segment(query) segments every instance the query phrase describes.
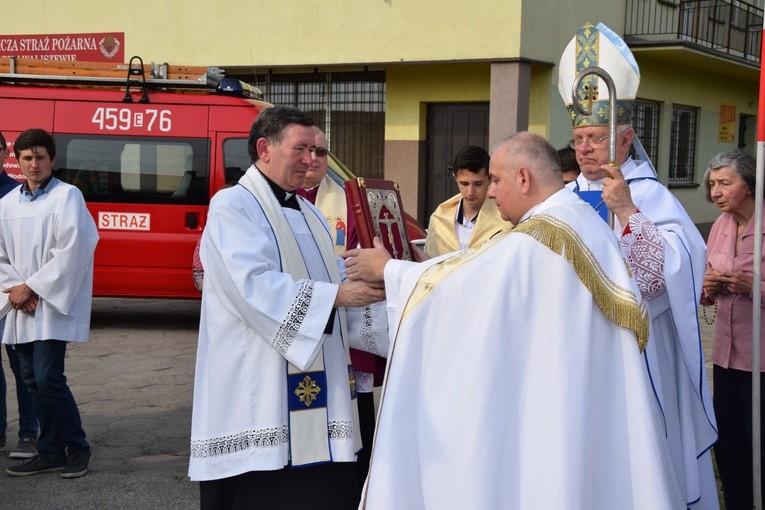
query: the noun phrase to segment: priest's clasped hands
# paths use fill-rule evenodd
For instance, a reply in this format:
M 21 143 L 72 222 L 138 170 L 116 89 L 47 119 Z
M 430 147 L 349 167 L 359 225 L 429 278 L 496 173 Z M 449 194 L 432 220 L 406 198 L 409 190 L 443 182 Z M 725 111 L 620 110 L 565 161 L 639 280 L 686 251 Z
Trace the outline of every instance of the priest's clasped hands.
M 342 256 L 345 260 L 347 279 L 340 286 L 334 303 L 335 307 L 360 307 L 384 300 L 385 296 L 383 273 L 385 265 L 391 257 L 378 239 L 374 239 L 375 247 L 368 249 L 356 249 L 345 252 Z
M 385 266 L 392 257 L 379 239 L 376 236 L 373 240 L 373 248 L 348 250 L 341 256 L 345 259 L 346 275 L 350 281 L 363 281 L 372 284 L 380 285 L 384 283 L 384 272 Z
M 373 248 L 347 250 L 342 256 L 345 260 L 346 275 L 347 279 L 340 287 L 343 291 L 343 285 L 352 284 L 358 285 L 357 292 L 362 293 L 365 287 L 367 291 L 376 297 L 380 291 L 383 297 L 378 300 L 385 299 L 384 280 L 384 274 L 385 266 L 392 258 L 380 239 L 376 237 L 373 240 Z M 423 250 L 413 245 L 413 255 L 417 262 L 423 261 L 429 258 Z M 344 305 L 348 306 L 365 306 L 363 305 Z

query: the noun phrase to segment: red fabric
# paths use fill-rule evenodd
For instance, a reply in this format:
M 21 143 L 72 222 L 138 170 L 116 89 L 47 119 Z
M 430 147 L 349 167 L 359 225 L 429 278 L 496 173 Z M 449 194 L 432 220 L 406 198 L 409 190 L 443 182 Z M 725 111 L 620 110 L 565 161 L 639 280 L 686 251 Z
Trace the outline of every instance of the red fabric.
M 199 253 L 200 249 L 201 239 L 201 235 L 195 246 L 193 253 L 192 266 L 192 270 L 203 270 Z
M 624 227 L 622 234 L 622 237 L 628 234 L 632 233 L 629 223 Z M 640 213 L 640 209 L 636 209 L 634 213 Z
M 370 353 L 351 348 L 350 353 L 351 362 L 355 370 L 365 372 L 375 372 L 376 368 L 375 360 L 376 356 Z
M 375 373 L 375 386 L 380 386 L 384 375 L 386 359 L 373 354 L 354 349 L 350 349 L 350 356 L 353 369 L 362 372 Z M 358 238 L 355 221 L 352 214 L 347 214 L 348 234 L 347 248 L 355 248 L 358 244 Z M 314 204 L 317 194 L 319 186 L 318 185 L 309 190 L 297 189 L 296 193 Z M 348 213 L 350 210 L 350 201 L 347 199 L 347 205 Z
M 318 185 L 308 190 L 301 188 L 296 189 L 296 193 L 300 196 L 307 199 L 311 204 L 315 204 L 315 202 L 318 191 L 319 186 Z

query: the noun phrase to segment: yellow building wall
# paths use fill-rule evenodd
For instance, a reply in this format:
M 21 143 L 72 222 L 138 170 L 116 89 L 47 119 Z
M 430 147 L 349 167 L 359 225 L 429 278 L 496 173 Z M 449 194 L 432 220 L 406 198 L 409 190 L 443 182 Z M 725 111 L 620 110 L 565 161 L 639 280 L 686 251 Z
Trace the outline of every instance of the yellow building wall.
M 735 150 L 738 146 L 738 119 L 741 114 L 757 116 L 757 84 L 749 81 L 736 79 L 717 73 L 695 69 L 644 58 L 638 61 L 641 71 L 641 83 L 638 94 L 641 99 L 661 102 L 661 115 L 659 131 L 659 159 L 654 162 L 662 182 L 667 182 L 669 164 L 672 111 L 673 104 L 700 108 L 697 128 L 694 176 L 696 182 L 700 184 L 710 159 L 717 153 Z M 699 188 L 680 188 L 672 187 L 673 191 L 696 223 L 712 222 L 720 213 L 718 209 L 705 201 Z M 737 119 L 735 126 L 736 140 L 732 142 L 719 142 L 720 107 L 724 104 L 736 106 Z M 756 147 L 746 147 L 754 153 Z
M 416 216 L 420 214 L 424 182 L 420 175 L 423 168 L 427 124 L 426 117 L 428 103 L 471 102 L 489 102 L 491 68 L 489 63 L 455 63 L 453 64 L 411 65 L 392 66 L 387 69 L 386 80 L 385 178 L 397 181 L 401 186 L 401 195 L 406 211 Z
M 757 83 L 739 80 L 712 72 L 689 68 L 647 59 L 640 59 L 641 82 L 637 96 L 645 99 L 665 101 L 668 105 L 672 103 L 699 107 L 704 111 L 719 111 L 720 102 L 731 101 L 727 104 L 740 104 L 741 108 L 738 113 L 757 115 Z
M 579 29 L 587 22 L 594 24 L 602 23 L 621 35 L 625 24 L 625 6 L 623 1 L 606 2 L 602 0 L 548 1 L 528 0 L 523 4 L 522 19 L 521 54 L 524 58 L 543 61 L 558 63 L 563 50 Z M 557 81 L 557 72 L 554 79 Z
M 307 0 L 277 0 L 212 2 L 147 0 L 108 3 L 85 0 L 54 2 L 38 0 L 6 0 L 3 4 L 5 15 L 0 22 L 0 35 L 119 31 L 125 33 L 125 56 L 139 55 L 147 62 L 152 61 L 196 65 L 241 66 L 280 66 L 507 58 L 518 57 L 520 49 L 521 0 L 486 0 L 479 2 L 466 2 L 459 0 L 323 0 L 319 2 Z
M 537 65 L 532 67 L 530 88 L 529 111 L 529 125 L 528 130 L 536 133 L 549 139 L 550 135 L 550 110 L 552 103 L 550 93 L 554 71 L 552 67 Z
M 490 65 L 486 63 L 467 63 L 463 64 L 412 65 L 390 67 L 386 74 L 386 119 L 385 140 L 424 140 L 426 135 L 425 111 L 427 103 L 470 102 L 489 101 Z

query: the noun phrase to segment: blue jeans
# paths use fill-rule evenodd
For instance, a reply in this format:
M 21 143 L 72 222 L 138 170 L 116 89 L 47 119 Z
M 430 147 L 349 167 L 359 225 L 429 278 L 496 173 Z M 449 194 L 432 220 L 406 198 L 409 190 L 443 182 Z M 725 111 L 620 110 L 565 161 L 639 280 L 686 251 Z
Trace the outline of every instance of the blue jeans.
M 56 340 L 45 340 L 16 345 L 23 380 L 29 390 L 40 423 L 40 434 L 37 447 L 39 455 L 46 460 L 66 458 L 67 449 L 84 451 L 90 448 L 83 430 L 79 411 L 64 374 L 65 356 L 67 342 Z
M 37 419 L 28 389 L 22 379 L 17 353 L 12 345 L 5 346 L 10 367 L 14 377 L 18 405 L 19 421 L 19 438 L 37 438 L 37 432 L 38 428 Z M 5 437 L 7 430 L 7 405 L 6 401 L 7 389 L 7 385 L 2 364 L 2 350 L 0 350 L 0 437 Z

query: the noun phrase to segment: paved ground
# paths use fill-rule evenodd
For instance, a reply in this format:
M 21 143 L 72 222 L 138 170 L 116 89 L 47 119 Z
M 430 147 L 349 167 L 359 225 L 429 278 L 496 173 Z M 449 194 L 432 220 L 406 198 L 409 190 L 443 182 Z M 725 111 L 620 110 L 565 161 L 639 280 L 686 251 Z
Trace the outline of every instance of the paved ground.
M 71 388 L 80 407 L 85 428 L 94 450 L 90 473 L 81 479 L 62 480 L 55 473 L 23 478 L 9 478 L 0 472 L 0 508 L 59 509 L 95 509 L 118 508 L 126 510 L 181 509 L 198 508 L 198 486 L 187 479 L 187 468 L 194 364 L 199 303 L 192 301 L 164 301 L 95 299 L 91 343 L 72 346 L 68 351 L 67 371 Z M 9 438 L 14 438 L 18 429 L 15 394 L 11 377 L 8 395 Z M 706 359 L 710 361 L 712 330 L 701 317 Z M 13 463 L 3 452 L 0 456 L 0 471 Z M 4 358 L 6 375 L 10 371 Z M 708 365 L 711 381 L 711 361 Z
M 67 370 L 70 386 L 79 405 L 93 453 L 89 474 L 81 479 L 63 480 L 56 474 L 45 474 L 22 478 L 10 478 L 4 475 L 5 468 L 15 462 L 0 453 L 0 508 L 59 509 L 181 509 L 198 508 L 198 486 L 188 480 L 187 471 L 193 378 L 198 322 L 199 302 L 96 299 L 92 318 L 92 339 L 89 343 L 70 346 L 67 355 Z M 8 390 L 9 444 L 16 438 L 18 427 L 15 394 L 11 376 Z M 3 361 L 6 374 L 10 374 L 5 356 Z

